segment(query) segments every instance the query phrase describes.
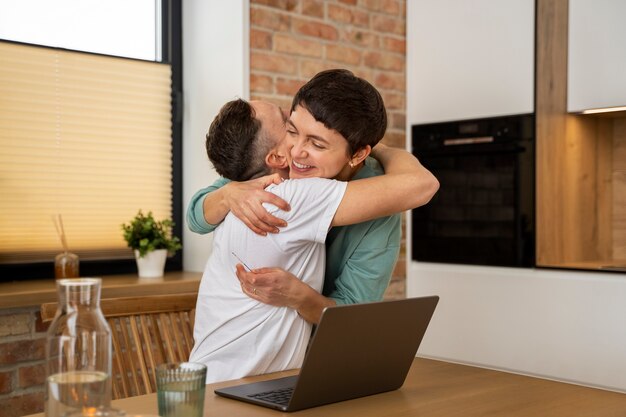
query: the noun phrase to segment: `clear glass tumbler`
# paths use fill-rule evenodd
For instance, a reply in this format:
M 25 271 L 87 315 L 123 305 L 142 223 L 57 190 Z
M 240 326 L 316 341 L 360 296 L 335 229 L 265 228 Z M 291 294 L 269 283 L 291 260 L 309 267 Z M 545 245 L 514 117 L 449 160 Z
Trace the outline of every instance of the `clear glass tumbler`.
M 163 417 L 203 417 L 206 382 L 207 367 L 203 364 L 190 362 L 184 362 L 180 363 L 167 363 L 159 365 L 156 370 L 157 391 L 159 415 Z
M 111 366 L 112 362 L 111 331 L 100 309 L 101 280 L 97 278 L 57 279 L 58 305 L 57 313 L 48 330 L 46 344 L 46 366 L 47 376 L 46 385 L 45 416 L 50 417 L 59 417 L 78 412 L 82 412 L 88 415 L 95 414 L 97 410 L 110 408 L 111 398 Z

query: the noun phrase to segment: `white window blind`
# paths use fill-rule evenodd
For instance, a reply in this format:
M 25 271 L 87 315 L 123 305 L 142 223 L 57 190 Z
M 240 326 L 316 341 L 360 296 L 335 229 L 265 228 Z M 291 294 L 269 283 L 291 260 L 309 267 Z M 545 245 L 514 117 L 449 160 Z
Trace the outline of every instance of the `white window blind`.
M 62 249 L 51 216 L 61 213 L 70 250 L 87 259 L 133 257 L 122 238 L 121 223 L 130 221 L 139 209 L 150 211 L 159 219 L 171 217 L 172 180 L 171 98 L 171 70 L 170 65 L 0 42 L 0 263 L 27 262 L 41 260 L 51 261 Z

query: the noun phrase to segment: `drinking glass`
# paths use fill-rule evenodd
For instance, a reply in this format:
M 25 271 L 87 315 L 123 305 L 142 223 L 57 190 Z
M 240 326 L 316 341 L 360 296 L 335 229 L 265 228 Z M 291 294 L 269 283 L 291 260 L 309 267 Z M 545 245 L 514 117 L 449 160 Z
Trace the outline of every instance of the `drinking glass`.
M 183 362 L 181 363 L 168 363 L 159 365 L 156 370 L 157 389 L 158 405 L 159 415 L 163 417 L 178 417 L 182 416 L 191 417 L 203 417 L 205 390 L 207 369 L 205 365 L 191 362 Z

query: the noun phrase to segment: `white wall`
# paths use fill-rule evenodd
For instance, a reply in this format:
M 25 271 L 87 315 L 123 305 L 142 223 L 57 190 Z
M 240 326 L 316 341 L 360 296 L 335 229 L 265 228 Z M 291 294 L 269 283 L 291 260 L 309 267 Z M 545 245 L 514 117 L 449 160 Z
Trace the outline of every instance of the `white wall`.
M 505 370 L 616 390 L 626 391 L 626 274 L 582 272 L 539 269 L 505 268 L 411 262 L 408 270 L 407 297 L 438 294 L 440 301 L 419 351 L 418 355 Z
M 183 79 L 184 109 L 183 132 L 183 204 L 185 213 L 190 199 L 197 190 L 211 184 L 218 177 L 207 158 L 204 145 L 205 135 L 212 120 L 224 103 L 236 97 L 249 98 L 249 0 L 222 1 L 218 0 L 183 0 Z M 188 271 L 202 271 L 211 249 L 212 239 L 211 235 L 203 236 L 190 232 L 185 223 L 183 235 L 183 268 Z

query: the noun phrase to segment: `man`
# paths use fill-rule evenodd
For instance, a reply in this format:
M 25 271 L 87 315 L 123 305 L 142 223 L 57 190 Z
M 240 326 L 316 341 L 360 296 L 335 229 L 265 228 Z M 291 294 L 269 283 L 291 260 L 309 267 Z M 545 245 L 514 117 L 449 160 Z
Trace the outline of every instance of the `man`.
M 290 222 L 284 233 L 261 236 L 251 231 L 232 214 L 226 217 L 215 231 L 214 245 L 201 282 L 198 296 L 194 334 L 195 343 L 189 360 L 207 364 L 207 383 L 246 376 L 293 368 L 301 364 L 311 331 L 310 325 L 292 309 L 269 306 L 252 299 L 243 291 L 235 274 L 235 265 L 240 259 L 252 266 L 269 262 L 297 273 L 306 284 L 320 292 L 322 286 L 324 263 L 324 241 L 338 206 L 344 194 L 346 184 L 336 181 L 318 185 L 317 180 L 306 182 L 279 182 L 267 189 L 291 202 L 294 211 L 286 212 L 274 207 L 269 209 Z M 272 108 L 265 102 L 246 103 L 240 99 L 226 104 L 215 119 L 207 136 L 207 151 L 218 172 L 238 179 L 282 172 L 288 165 L 284 135 L 280 133 L 278 125 L 254 123 L 254 115 L 261 116 Z M 238 140 L 234 141 L 222 120 L 250 127 L 239 129 Z

